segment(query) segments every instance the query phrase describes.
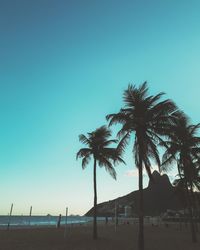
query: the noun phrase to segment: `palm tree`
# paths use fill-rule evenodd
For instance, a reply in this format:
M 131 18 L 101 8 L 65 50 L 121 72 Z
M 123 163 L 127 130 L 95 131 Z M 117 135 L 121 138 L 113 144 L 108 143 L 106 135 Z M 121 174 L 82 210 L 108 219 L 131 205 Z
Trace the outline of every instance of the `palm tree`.
M 184 177 L 185 176 L 179 175 L 178 174 L 179 178 L 174 179 L 173 185 L 175 189 L 175 193 L 183 207 L 184 215 L 185 227 L 187 227 L 187 216 L 186 212 L 187 204 L 185 188 Z
M 198 159 L 193 162 L 194 164 L 194 173 L 192 181 L 193 187 L 195 189 L 198 191 L 200 191 L 200 159 Z
M 88 133 L 88 136 L 82 135 L 84 134 L 79 135 L 79 139 L 83 144 L 87 145 L 87 148 L 83 148 L 78 151 L 77 155 L 77 159 L 82 157 L 82 168 L 85 169 L 92 157 L 94 161 L 93 172 L 94 195 L 94 199 L 93 228 L 93 239 L 97 239 L 97 223 L 96 219 L 97 215 L 97 198 L 96 175 L 96 170 L 97 164 L 101 167 L 105 167 L 105 168 L 114 179 L 116 179 L 116 172 L 114 168 L 112 167 L 117 163 L 125 163 L 121 157 L 119 151 L 115 148 L 108 147 L 110 144 L 117 143 L 117 140 L 113 140 L 109 139 L 111 135 L 111 130 L 106 127 L 107 126 L 103 126 L 93 131 L 95 132 Z
M 184 185 L 185 195 L 187 203 L 187 207 L 189 212 L 190 222 L 193 243 L 197 241 L 196 234 L 194 226 L 193 219 L 192 205 L 194 204 L 193 193 L 193 186 L 198 184 L 199 178 L 197 180 L 197 166 L 200 166 L 196 163 L 200 162 L 200 137 L 197 136 L 197 132 L 200 127 L 200 124 L 194 125 L 190 125 L 188 117 L 182 112 L 177 112 L 176 116 L 174 116 L 174 121 L 170 125 L 168 129 L 168 137 L 166 141 L 161 143 L 166 149 L 163 155 L 162 166 L 162 170 L 167 171 L 169 166 L 173 166 L 172 165 L 175 160 L 177 162 L 177 166 L 179 177 Z
M 118 136 L 121 140 L 118 146 L 119 152 L 124 152 L 131 136 L 134 135 L 134 139 L 133 152 L 136 166 L 137 166 L 139 174 L 139 191 L 140 195 L 139 204 L 139 229 L 138 242 L 140 250 L 144 250 L 144 237 L 143 214 L 143 168 L 145 168 L 150 179 L 152 178 L 151 171 L 151 163 L 150 159 L 153 159 L 157 164 L 159 168 L 160 162 L 158 151 L 156 145 L 160 140 L 165 131 L 165 128 L 170 121 L 170 116 L 176 108 L 175 104 L 170 100 L 159 101 L 164 93 L 160 93 L 154 96 L 148 96 L 148 90 L 147 83 L 145 82 L 137 88 L 135 85 L 129 85 L 127 89 L 124 92 L 123 98 L 125 106 L 117 113 L 108 115 L 107 118 L 110 122 L 109 125 L 117 124 L 121 124 L 122 126 L 118 133 Z

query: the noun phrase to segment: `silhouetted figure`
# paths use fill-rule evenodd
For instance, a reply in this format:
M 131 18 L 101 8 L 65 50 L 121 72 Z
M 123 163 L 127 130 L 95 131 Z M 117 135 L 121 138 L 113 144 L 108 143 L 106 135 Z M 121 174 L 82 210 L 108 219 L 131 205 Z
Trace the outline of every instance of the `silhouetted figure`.
M 106 215 L 105 219 L 105 223 L 107 226 L 108 222 L 108 217 Z
M 57 228 L 60 228 L 61 218 L 61 213 L 58 218 L 57 224 Z

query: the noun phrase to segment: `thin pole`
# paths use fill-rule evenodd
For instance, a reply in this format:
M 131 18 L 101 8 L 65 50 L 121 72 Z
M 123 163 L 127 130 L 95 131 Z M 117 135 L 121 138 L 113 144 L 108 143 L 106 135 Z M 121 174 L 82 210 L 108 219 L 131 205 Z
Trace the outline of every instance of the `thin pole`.
M 7 230 L 9 230 L 10 226 L 10 222 L 13 208 L 13 204 L 12 202 L 11 207 L 8 221 Z
M 66 238 L 67 225 L 67 221 L 68 211 L 68 207 L 66 207 L 66 214 L 65 221 L 65 225 L 64 238 Z
M 117 212 L 118 214 L 117 207 L 117 201 L 115 201 L 115 233 L 117 230 L 118 221 L 118 217 Z
M 29 227 L 31 223 L 32 210 L 32 205 L 30 208 L 29 221 Z

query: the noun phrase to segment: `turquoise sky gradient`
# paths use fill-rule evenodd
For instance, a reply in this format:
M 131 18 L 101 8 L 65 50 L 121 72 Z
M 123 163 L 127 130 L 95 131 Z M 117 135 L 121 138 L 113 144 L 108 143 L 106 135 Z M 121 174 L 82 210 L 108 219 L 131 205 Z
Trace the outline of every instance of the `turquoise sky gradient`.
M 8 214 L 12 201 L 14 205 L 13 214 L 28 214 L 29 207 L 33 205 L 33 214 L 56 214 L 65 212 L 65 207 L 69 206 L 69 213 L 84 214 L 93 204 L 92 162 L 84 172 L 81 168 L 81 162 L 75 159 L 76 153 L 82 145 L 78 141 L 78 134 L 89 132 L 106 123 L 105 116 L 110 113 L 117 112 L 122 105 L 122 93 L 129 83 L 139 84 L 147 80 L 152 94 L 162 91 L 167 93 L 166 97 L 171 98 L 191 117 L 194 123 L 199 122 L 200 64 L 200 17 L 199 13 L 200 4 L 199 0 L 168 0 L 164 1 L 156 0 L 122 0 L 113 1 L 69 0 L 0 0 L 0 7 L 0 119 L 0 214 Z M 127 166 L 117 166 L 118 179 L 116 183 L 103 169 L 98 169 L 98 201 L 100 202 L 118 197 L 137 189 L 137 177 L 129 177 L 127 172 L 134 168 L 130 147 L 125 158 Z

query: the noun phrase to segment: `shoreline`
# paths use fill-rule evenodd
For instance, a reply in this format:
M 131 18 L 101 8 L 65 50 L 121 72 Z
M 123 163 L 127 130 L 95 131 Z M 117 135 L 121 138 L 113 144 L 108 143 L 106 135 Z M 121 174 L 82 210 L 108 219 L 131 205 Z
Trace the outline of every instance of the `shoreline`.
M 9 230 L 26 229 L 32 229 L 51 228 L 49 229 L 57 228 L 57 224 L 55 221 L 49 224 L 44 223 L 34 224 L 12 224 L 12 221 L 9 228 Z M 157 226 L 160 225 L 164 226 L 166 223 L 170 225 L 176 224 L 180 224 L 180 222 L 178 221 L 166 221 L 161 219 L 157 217 L 152 217 L 151 219 L 147 218 L 144 218 L 144 226 L 153 225 Z M 68 220 L 66 226 L 68 227 L 87 226 L 91 226 L 93 222 L 93 217 L 90 217 L 90 220 L 85 221 L 79 220 L 81 221 L 73 221 L 73 222 Z M 139 222 L 137 218 L 118 217 L 118 225 L 138 225 Z M 98 221 L 97 219 L 97 225 L 99 226 L 104 225 L 106 226 L 115 225 L 115 220 L 110 217 L 109 216 L 108 221 L 106 224 L 106 219 L 101 217 L 100 219 L 100 216 Z M 0 230 L 7 230 L 7 224 L 2 224 L 4 225 L 0 225 Z M 62 222 L 60 226 L 60 228 L 64 228 L 66 223 Z

